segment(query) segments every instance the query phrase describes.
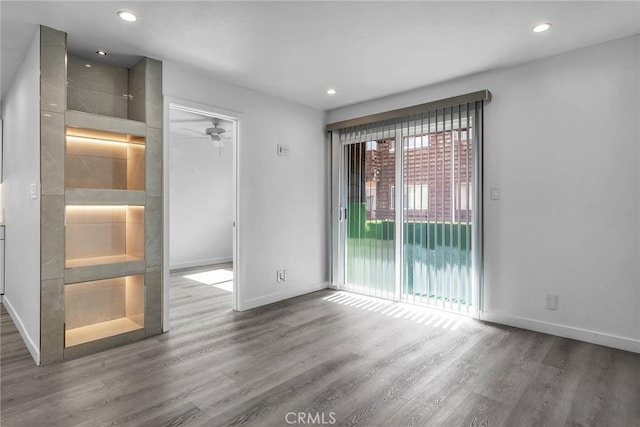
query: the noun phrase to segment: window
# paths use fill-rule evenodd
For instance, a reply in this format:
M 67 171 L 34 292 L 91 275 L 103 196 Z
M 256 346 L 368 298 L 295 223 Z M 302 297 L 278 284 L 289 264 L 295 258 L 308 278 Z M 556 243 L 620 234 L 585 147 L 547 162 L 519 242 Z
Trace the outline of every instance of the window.
M 456 210 L 472 210 L 472 200 L 473 196 L 472 191 L 472 183 L 458 183 L 456 192 L 454 196 L 454 204 Z
M 429 188 L 428 184 L 409 184 L 404 187 L 404 193 L 403 198 L 407 210 L 427 210 L 429 203 Z M 390 194 L 391 200 L 391 209 L 395 209 L 395 186 L 391 186 Z
M 429 135 L 424 134 L 426 135 L 410 136 L 404 138 L 404 149 L 406 150 L 421 149 L 428 148 L 429 144 Z
M 368 181 L 365 183 L 366 205 L 366 210 L 369 212 L 376 210 L 376 198 L 377 182 L 373 181 Z
M 464 141 L 468 140 L 468 129 L 461 129 L 456 132 L 455 129 L 453 133 L 454 137 L 454 141 Z
M 412 210 L 427 210 L 429 198 L 428 185 L 424 184 L 412 184 L 405 187 L 405 197 L 407 209 Z

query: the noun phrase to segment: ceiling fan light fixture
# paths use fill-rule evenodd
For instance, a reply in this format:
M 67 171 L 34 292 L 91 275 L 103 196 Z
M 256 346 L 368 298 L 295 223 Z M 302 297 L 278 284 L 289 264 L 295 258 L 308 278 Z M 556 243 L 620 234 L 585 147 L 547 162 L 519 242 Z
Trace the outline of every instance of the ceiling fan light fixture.
M 122 10 L 117 12 L 118 17 L 123 20 L 127 22 L 133 22 L 137 21 L 137 16 L 133 13 L 129 11 L 126 11 Z
M 214 125 L 214 127 L 207 128 L 205 131 L 206 134 L 214 135 L 214 134 L 218 135 L 226 132 L 226 130 L 216 126 L 218 125 Z

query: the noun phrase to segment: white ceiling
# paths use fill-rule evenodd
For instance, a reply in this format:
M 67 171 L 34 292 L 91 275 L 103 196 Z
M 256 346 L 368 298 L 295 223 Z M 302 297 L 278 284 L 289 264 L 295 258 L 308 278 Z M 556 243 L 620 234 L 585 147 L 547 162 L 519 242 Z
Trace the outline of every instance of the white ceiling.
M 499 67 L 519 63 L 610 40 L 640 33 L 640 1 L 534 2 L 517 1 L 419 2 L 380 1 L 376 2 L 218 1 L 56 1 L 38 2 L 1 0 L 1 80 L 4 95 L 38 26 L 42 24 L 67 32 L 71 52 L 94 56 L 98 48 L 112 53 L 106 58 L 113 63 L 130 67 L 140 55 L 185 64 L 226 81 L 324 110 L 351 104 Z M 140 16 L 137 23 L 122 22 L 115 13 L 122 9 L 134 11 Z M 554 23 L 550 31 L 538 35 L 531 32 L 532 25 L 546 21 Z M 330 86 L 338 89 L 338 95 L 329 96 L 325 93 Z

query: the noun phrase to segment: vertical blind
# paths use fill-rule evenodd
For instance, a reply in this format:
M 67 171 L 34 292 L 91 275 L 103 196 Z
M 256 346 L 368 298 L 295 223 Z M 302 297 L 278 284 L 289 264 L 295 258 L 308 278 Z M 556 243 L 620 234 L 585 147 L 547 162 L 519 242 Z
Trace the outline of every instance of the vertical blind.
M 343 205 L 346 209 L 345 251 L 345 284 L 349 289 L 386 298 L 394 298 L 396 269 L 395 224 L 395 207 L 393 190 L 396 175 L 395 146 L 396 124 L 392 121 L 379 123 L 374 126 L 362 125 L 346 129 L 340 132 L 340 141 L 343 147 L 344 175 L 346 182 Z
M 375 116 L 329 125 L 328 129 L 337 133 L 342 154 L 341 191 L 338 197 L 344 223 L 344 232 L 338 244 L 342 245 L 344 280 L 345 289 L 377 296 L 438 307 L 448 310 L 466 312 L 474 302 L 481 264 L 481 202 L 482 104 L 491 97 L 487 90 Z

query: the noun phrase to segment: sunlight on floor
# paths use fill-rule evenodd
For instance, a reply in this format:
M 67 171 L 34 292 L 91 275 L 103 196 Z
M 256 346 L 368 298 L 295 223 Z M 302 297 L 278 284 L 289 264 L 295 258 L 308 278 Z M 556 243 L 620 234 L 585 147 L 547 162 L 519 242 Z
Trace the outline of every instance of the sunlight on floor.
M 209 285 L 228 292 L 233 292 L 233 273 L 232 269 L 217 269 L 183 276 L 184 278 L 196 281 L 204 284 Z
M 225 282 L 213 285 L 212 286 L 225 291 L 232 293 L 233 291 L 233 281 L 227 281 L 229 282 Z
M 454 331 L 459 328 L 461 324 L 473 320 L 461 315 L 441 311 L 429 308 L 362 295 L 339 291 L 322 299 L 327 301 L 379 313 L 386 316 L 413 322 L 424 325 Z

